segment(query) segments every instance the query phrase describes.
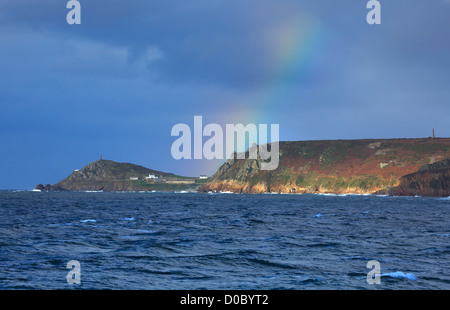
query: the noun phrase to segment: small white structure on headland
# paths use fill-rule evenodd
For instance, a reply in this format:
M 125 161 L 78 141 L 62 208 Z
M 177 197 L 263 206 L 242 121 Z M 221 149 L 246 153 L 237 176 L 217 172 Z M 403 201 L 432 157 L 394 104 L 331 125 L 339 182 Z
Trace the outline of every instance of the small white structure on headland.
M 200 175 L 199 179 L 208 179 L 208 176 L 206 175 Z
M 148 179 L 158 179 L 158 177 L 154 174 L 149 174 L 149 176 L 145 178 Z
M 130 180 L 139 180 L 139 177 L 130 177 Z

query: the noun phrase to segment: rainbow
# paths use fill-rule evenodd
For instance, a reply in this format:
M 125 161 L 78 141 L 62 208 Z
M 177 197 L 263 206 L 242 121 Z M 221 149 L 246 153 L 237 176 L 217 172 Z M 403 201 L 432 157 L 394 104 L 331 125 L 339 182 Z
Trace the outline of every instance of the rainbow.
M 311 20 L 304 21 L 295 19 L 283 24 L 278 30 L 276 34 L 271 34 L 268 40 L 273 48 L 271 63 L 267 64 L 270 69 L 259 86 L 257 94 L 250 99 L 233 101 L 227 103 L 233 107 L 233 110 L 223 116 L 222 121 L 229 123 L 235 123 L 240 122 L 244 124 L 252 123 L 256 124 L 263 123 L 273 123 L 270 112 L 276 109 L 290 108 L 287 106 L 292 104 L 293 98 L 289 96 L 299 83 L 307 82 L 310 73 L 317 64 L 317 60 L 323 56 L 324 51 L 323 46 L 324 32 L 319 22 Z
M 231 107 L 228 111 L 222 111 L 219 123 L 223 125 L 229 123 L 234 124 L 238 123 L 247 124 L 265 124 L 280 123 L 278 119 L 274 121 L 273 110 L 289 111 L 293 102 L 302 102 L 295 90 L 297 85 L 308 81 L 309 73 L 318 65 L 318 61 L 323 55 L 325 51 L 323 47 L 324 37 L 324 30 L 318 21 L 310 19 L 302 19 L 296 18 L 285 22 L 273 32 L 267 34 L 267 41 L 273 49 L 271 62 L 267 65 L 268 71 L 255 94 L 243 99 L 236 99 L 223 103 L 224 106 Z M 215 171 L 220 163 L 216 160 L 208 160 L 202 167 L 208 171 Z M 283 133 L 283 127 L 281 122 L 280 127 L 280 141 Z

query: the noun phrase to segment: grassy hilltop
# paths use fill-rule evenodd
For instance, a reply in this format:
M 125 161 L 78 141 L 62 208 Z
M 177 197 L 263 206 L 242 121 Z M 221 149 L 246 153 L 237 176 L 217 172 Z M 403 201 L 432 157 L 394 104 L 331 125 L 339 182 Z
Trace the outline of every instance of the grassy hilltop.
M 41 184 L 36 187 L 38 189 L 56 191 L 144 191 L 149 191 L 153 190 L 160 191 L 173 191 L 180 190 L 195 189 L 203 180 L 180 176 L 169 173 L 154 170 L 141 166 L 128 163 L 120 163 L 110 160 L 99 160 L 91 163 L 79 170 L 75 170 L 66 178 L 52 186 L 48 185 L 44 186 Z M 151 174 L 166 179 L 179 180 L 177 181 L 188 180 L 194 180 L 195 184 L 170 184 L 163 182 L 148 183 L 145 178 Z M 132 179 L 130 178 L 137 178 L 137 180 Z

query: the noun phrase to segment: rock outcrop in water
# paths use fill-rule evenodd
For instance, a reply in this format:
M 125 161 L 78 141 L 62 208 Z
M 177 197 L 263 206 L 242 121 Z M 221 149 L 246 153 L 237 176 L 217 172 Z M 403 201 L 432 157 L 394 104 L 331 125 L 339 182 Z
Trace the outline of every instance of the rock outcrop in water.
M 261 159 L 230 159 L 222 165 L 208 183 L 199 189 L 204 192 L 227 191 L 242 193 L 262 193 L 266 192 L 289 193 L 330 193 L 343 194 L 347 193 L 362 194 L 373 194 L 389 188 L 399 186 L 403 177 L 413 173 L 426 164 L 432 164 L 440 160 L 450 157 L 450 138 L 445 138 L 430 139 L 392 139 L 358 140 L 309 141 L 287 142 L 280 142 L 280 163 L 277 169 L 272 171 L 259 170 Z M 444 180 L 436 187 L 444 189 L 432 193 L 438 194 L 448 189 L 448 184 Z M 421 175 L 428 175 L 431 181 L 436 175 L 433 169 Z M 432 187 L 439 181 L 433 181 Z
M 450 197 L 450 158 L 431 164 L 425 165 L 419 168 L 417 172 L 403 176 L 400 180 L 400 184 L 396 187 L 390 188 L 377 192 L 377 194 L 384 194 L 396 196 L 425 196 L 446 197 Z

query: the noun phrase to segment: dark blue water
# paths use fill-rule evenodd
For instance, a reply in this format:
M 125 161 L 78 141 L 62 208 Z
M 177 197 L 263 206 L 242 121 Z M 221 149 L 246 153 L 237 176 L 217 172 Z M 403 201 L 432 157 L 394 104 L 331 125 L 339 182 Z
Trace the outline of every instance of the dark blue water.
M 450 198 L 292 195 L 260 195 L 169 193 L 72 193 L 20 192 L 2 191 L 0 197 L 0 289 L 266 289 L 450 289 L 449 259 L 450 255 Z M 69 260 L 78 260 L 81 266 L 81 284 L 69 285 L 65 277 L 69 271 L 66 267 Z M 369 285 L 365 279 L 369 270 L 366 265 L 369 260 L 378 260 L 381 267 L 381 284 Z

